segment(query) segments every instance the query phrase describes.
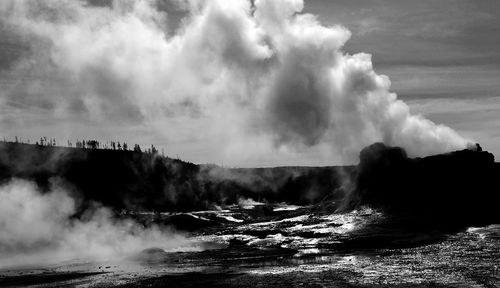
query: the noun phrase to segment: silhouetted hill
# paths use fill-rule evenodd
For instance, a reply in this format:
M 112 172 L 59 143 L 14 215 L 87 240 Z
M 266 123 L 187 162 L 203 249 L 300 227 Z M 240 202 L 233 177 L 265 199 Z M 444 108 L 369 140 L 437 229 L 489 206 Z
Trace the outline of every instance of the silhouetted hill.
M 84 204 L 95 201 L 117 209 L 172 211 L 202 210 L 224 204 L 234 204 L 247 198 L 262 202 L 285 202 L 299 205 L 320 204 L 313 210 L 327 212 L 351 210 L 364 205 L 383 210 L 386 214 L 407 218 L 413 222 L 448 226 L 499 222 L 500 218 L 500 164 L 496 163 L 492 154 L 478 149 L 465 150 L 421 158 L 408 158 L 403 149 L 378 143 L 368 146 L 360 152 L 360 165 L 341 167 L 291 167 L 232 169 L 209 165 L 198 165 L 154 154 L 134 151 L 88 149 L 33 145 L 7 142 L 0 142 L 0 181 L 5 182 L 12 178 L 32 179 L 45 191 L 55 184 L 62 186 L 80 196 Z
M 44 190 L 49 190 L 52 184 L 62 185 L 81 197 L 84 202 L 97 201 L 117 209 L 134 209 L 168 211 L 203 210 L 217 205 L 238 203 L 239 199 L 250 198 L 258 201 L 271 202 L 285 202 L 302 205 L 316 203 L 322 199 L 341 184 L 345 170 L 352 170 L 352 167 L 294 167 L 239 169 L 231 169 L 208 165 L 199 165 L 165 157 L 155 154 L 121 150 L 89 149 L 34 145 L 8 142 L 0 142 L 0 181 L 5 182 L 12 178 L 20 178 L 33 180 Z

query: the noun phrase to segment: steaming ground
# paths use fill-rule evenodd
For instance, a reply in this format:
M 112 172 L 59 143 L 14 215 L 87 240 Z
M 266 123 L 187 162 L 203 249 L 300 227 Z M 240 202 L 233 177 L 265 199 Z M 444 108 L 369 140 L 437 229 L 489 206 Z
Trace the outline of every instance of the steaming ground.
M 311 152 L 352 163 L 360 149 L 374 142 L 403 147 L 412 157 L 463 149 L 468 141 L 448 127 L 436 124 L 421 116 L 411 114 L 408 106 L 393 94 L 389 77 L 375 73 L 369 53 L 347 54 L 341 50 L 352 34 L 344 26 L 323 26 L 314 15 L 302 13 L 304 4 L 301 0 L 174 1 L 185 14 L 179 26 L 171 27 L 170 16 L 157 1 L 108 1 L 95 6 L 96 1 L 45 0 L 41 1 L 7 0 L 0 4 L 2 34 L 23 48 L 1 73 L 0 103 L 13 109 L 2 115 L 2 123 L 9 123 L 6 128 L 25 127 L 25 120 L 45 115 L 44 128 L 51 130 L 62 139 L 83 137 L 70 134 L 78 127 L 87 125 L 102 132 L 104 137 L 132 126 L 152 130 L 173 142 L 200 142 L 205 152 L 198 161 L 223 161 L 228 164 L 243 163 L 250 160 L 287 159 Z M 53 125 L 63 125 L 65 129 L 55 129 Z
M 138 253 L 146 247 L 158 247 L 166 251 L 179 250 L 197 250 L 201 249 L 198 244 L 189 240 L 181 234 L 167 227 L 151 225 L 147 228 L 131 219 L 115 217 L 110 209 L 97 205 L 87 209 L 77 218 L 75 214 L 78 208 L 78 201 L 61 188 L 55 186 L 51 191 L 42 194 L 34 183 L 22 180 L 14 180 L 0 188 L 0 268 L 23 266 L 32 266 L 70 261 L 119 261 Z
M 153 218 L 160 222 L 173 217 L 182 217 L 185 226 L 188 222 L 202 224 L 201 228 L 189 234 L 188 239 L 193 242 L 204 243 L 207 248 L 202 251 L 167 251 L 156 246 L 150 240 L 140 243 L 144 249 L 125 260 L 112 259 L 85 261 L 72 261 L 50 265 L 44 263 L 30 268 L 0 269 L 0 285 L 25 286 L 41 284 L 57 287 L 97 287 L 296 287 L 316 287 L 320 286 L 351 287 L 495 287 L 500 284 L 500 271 L 498 265 L 500 238 L 500 226 L 494 225 L 478 228 L 471 227 L 452 234 L 437 231 L 408 229 L 394 222 L 388 226 L 384 215 L 374 210 L 365 208 L 342 214 L 324 214 L 312 212 L 311 207 L 291 206 L 284 204 L 265 204 L 252 201 L 241 201 L 240 205 L 233 205 L 214 210 L 183 213 L 135 213 L 136 221 Z M 170 236 L 156 244 L 173 247 L 180 244 Z M 113 245 L 120 245 L 118 240 L 114 240 Z

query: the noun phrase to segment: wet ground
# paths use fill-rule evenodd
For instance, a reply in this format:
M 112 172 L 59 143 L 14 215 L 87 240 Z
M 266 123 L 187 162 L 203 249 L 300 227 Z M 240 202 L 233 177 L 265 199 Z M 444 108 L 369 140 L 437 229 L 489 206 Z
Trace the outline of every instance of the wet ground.
M 144 251 L 126 261 L 90 262 L 75 260 L 55 265 L 15 268 L 0 270 L 0 287 L 18 286 L 51 287 L 287 287 L 500 287 L 500 225 L 476 227 L 446 232 L 410 227 L 403 222 L 389 221 L 378 212 L 366 209 L 344 214 L 329 214 L 312 212 L 310 207 L 279 205 L 272 206 L 251 204 L 228 207 L 216 210 L 179 214 L 140 214 L 134 216 L 143 220 L 151 218 L 172 223 L 188 223 L 191 228 L 191 240 L 203 246 L 204 251 L 168 253 L 158 247 L 145 247 Z

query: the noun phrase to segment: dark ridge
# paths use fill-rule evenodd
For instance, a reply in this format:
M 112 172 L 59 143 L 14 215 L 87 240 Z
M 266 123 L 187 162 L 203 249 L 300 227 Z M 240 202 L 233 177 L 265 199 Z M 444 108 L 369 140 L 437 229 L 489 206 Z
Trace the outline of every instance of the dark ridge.
M 5 183 L 14 178 L 33 180 L 44 191 L 48 191 L 53 184 L 61 185 L 74 193 L 87 205 L 92 201 L 99 202 L 116 210 L 181 211 L 204 210 L 218 205 L 238 203 L 240 198 L 248 198 L 263 202 L 285 202 L 298 205 L 307 205 L 317 203 L 341 185 L 345 174 L 351 172 L 354 167 L 293 167 L 242 169 L 232 169 L 209 165 L 199 165 L 162 156 L 157 153 L 146 153 L 135 151 L 78 148 L 34 145 L 11 142 L 0 142 L 0 182 Z
M 366 205 L 383 210 L 387 214 L 405 218 L 410 222 L 434 226 L 441 226 L 450 228 L 493 223 L 500 221 L 500 165 L 494 162 L 493 154 L 481 150 L 479 145 L 474 149 L 469 149 L 422 158 L 409 158 L 404 150 L 398 147 L 390 147 L 380 143 L 375 143 L 363 149 L 360 154 L 360 162 L 353 176 L 353 187 L 346 200 L 344 208 L 351 209 L 361 206 Z
M 329 213 L 336 211 L 348 211 L 361 206 L 370 206 L 398 219 L 407 219 L 406 225 L 438 225 L 448 227 L 493 223 L 498 223 L 500 216 L 499 208 L 500 192 L 500 163 L 495 163 L 493 154 L 481 150 L 479 146 L 470 149 L 421 158 L 409 158 L 402 148 L 376 143 L 363 149 L 360 154 L 359 166 L 333 167 L 292 167 L 233 169 L 210 165 L 199 165 L 150 153 L 134 151 L 89 149 L 33 145 L 0 141 L 0 182 L 4 183 L 16 178 L 32 180 L 44 191 L 48 191 L 54 184 L 64 186 L 82 199 L 82 210 L 95 201 L 118 210 L 179 211 L 207 210 L 219 205 L 235 204 L 246 198 L 269 203 L 285 202 L 290 204 L 303 205 L 315 204 L 311 210 Z

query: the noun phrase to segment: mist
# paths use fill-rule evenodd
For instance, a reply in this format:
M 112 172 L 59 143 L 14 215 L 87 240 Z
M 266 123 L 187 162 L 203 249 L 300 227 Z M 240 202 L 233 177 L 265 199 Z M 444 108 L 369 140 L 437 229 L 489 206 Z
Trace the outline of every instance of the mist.
M 59 263 L 63 261 L 121 261 L 134 256 L 148 248 L 158 248 L 167 251 L 195 251 L 200 249 L 194 242 L 190 241 L 180 233 L 166 227 L 152 226 L 146 228 L 133 220 L 115 217 L 110 209 L 97 204 L 83 212 L 80 217 L 74 217 L 78 207 L 78 200 L 60 187 L 54 186 L 48 193 L 41 193 L 34 183 L 24 180 L 14 180 L 0 187 L 0 252 L 0 268 L 28 265 Z
M 345 163 L 354 163 L 361 148 L 374 142 L 403 147 L 412 156 L 421 156 L 464 148 L 469 140 L 462 137 L 449 127 L 436 124 L 418 114 L 412 114 L 408 106 L 391 91 L 391 83 L 388 77 L 377 74 L 373 67 L 370 54 L 362 53 L 350 55 L 341 50 L 352 34 L 344 26 L 323 26 L 314 15 L 301 13 L 305 4 L 300 0 L 174 1 L 172 5 L 185 12 L 178 26 L 172 27 L 169 12 L 162 8 L 162 1 L 112 1 L 107 5 L 94 5 L 96 1 L 46 0 L 42 1 L 8 0 L 0 4 L 3 30 L 28 48 L 2 73 L 25 80 L 8 82 L 0 94 L 0 102 L 17 104 L 16 119 L 33 111 L 19 107 L 34 107 L 50 111 L 56 117 L 94 118 L 110 130 L 140 123 L 179 141 L 189 142 L 193 139 L 209 139 L 205 146 L 210 147 L 219 159 L 231 159 L 232 163 L 251 158 L 261 159 L 275 155 L 294 155 L 317 149 L 324 155 L 337 155 Z M 3 121 L 15 121 L 5 114 Z

